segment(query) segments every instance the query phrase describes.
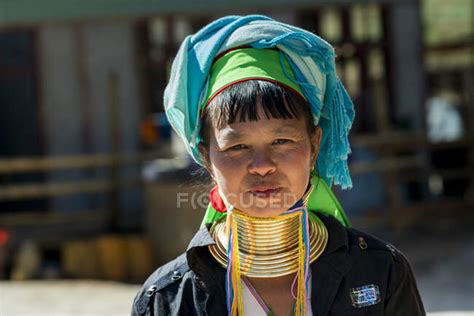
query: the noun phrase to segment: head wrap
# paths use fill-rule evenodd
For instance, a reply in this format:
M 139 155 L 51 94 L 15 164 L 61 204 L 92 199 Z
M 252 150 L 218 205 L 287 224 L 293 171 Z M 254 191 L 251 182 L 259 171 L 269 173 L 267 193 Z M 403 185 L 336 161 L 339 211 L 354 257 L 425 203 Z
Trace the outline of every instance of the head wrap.
M 248 80 L 264 80 L 273 82 L 295 92 L 304 98 L 304 95 L 299 86 L 295 81 L 295 76 L 284 54 L 280 53 L 278 50 L 270 49 L 238 48 L 222 54 L 215 59 L 211 68 L 208 92 L 204 106 L 208 105 L 214 97 L 231 85 Z
M 164 103 L 166 114 L 171 125 L 184 142 L 189 153 L 199 164 L 203 164 L 198 147 L 200 140 L 201 116 L 202 106 L 209 96 L 210 72 L 214 60 L 217 55 L 235 47 L 248 46 L 258 49 L 276 48 L 285 55 L 293 72 L 297 83 L 311 107 L 314 123 L 322 128 L 322 140 L 316 165 L 320 175 L 328 184 L 340 185 L 343 189 L 352 187 L 347 161 L 350 150 L 348 136 L 354 117 L 354 108 L 348 94 L 336 74 L 335 63 L 335 55 L 333 47 L 321 38 L 305 30 L 260 15 L 229 16 L 216 20 L 193 35 L 186 37 L 179 49 L 172 66 L 170 79 L 164 94 Z

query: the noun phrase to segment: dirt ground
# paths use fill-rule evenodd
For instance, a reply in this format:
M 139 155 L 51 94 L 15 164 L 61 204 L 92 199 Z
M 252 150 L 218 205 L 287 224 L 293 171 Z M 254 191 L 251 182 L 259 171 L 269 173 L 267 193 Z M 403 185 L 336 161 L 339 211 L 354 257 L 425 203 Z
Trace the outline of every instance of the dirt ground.
M 410 233 L 386 234 L 383 238 L 392 242 L 405 253 L 412 265 L 416 276 L 420 292 L 429 315 L 444 316 L 474 316 L 474 232 L 468 227 L 460 228 L 457 223 L 441 223 L 440 227 L 425 229 L 419 226 L 416 231 Z M 85 280 L 52 280 L 50 281 L 0 282 L 0 316 L 97 316 L 112 315 L 116 316 L 129 315 L 132 301 L 140 286 L 113 282 Z M 382 230 L 377 235 L 384 235 Z
M 120 316 L 130 315 L 132 301 L 139 288 L 139 285 L 130 285 L 112 282 L 85 280 L 60 280 L 56 281 L 35 281 L 13 282 L 0 282 L 0 315 L 5 316 L 100 316 L 109 315 Z

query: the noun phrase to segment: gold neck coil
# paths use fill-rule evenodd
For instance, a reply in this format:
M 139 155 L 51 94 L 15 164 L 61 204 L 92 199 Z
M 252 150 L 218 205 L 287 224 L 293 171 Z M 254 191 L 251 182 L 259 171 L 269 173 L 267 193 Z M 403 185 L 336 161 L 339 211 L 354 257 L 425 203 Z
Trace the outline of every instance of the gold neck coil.
M 275 277 L 287 275 L 298 271 L 298 260 L 300 255 L 305 255 L 299 252 L 301 221 L 301 213 L 294 213 L 295 216 L 279 216 L 266 218 L 250 217 L 239 211 L 235 210 L 231 214 L 232 220 L 237 222 L 238 247 L 240 256 L 240 270 L 243 276 L 260 278 Z M 317 216 L 308 212 L 310 235 L 309 241 L 310 245 L 310 262 L 316 260 L 322 253 L 327 245 L 328 237 L 327 229 Z M 227 220 L 223 218 L 211 227 L 210 232 L 217 244 L 208 246 L 213 256 L 223 267 L 227 267 L 228 260 L 227 255 L 228 239 Z

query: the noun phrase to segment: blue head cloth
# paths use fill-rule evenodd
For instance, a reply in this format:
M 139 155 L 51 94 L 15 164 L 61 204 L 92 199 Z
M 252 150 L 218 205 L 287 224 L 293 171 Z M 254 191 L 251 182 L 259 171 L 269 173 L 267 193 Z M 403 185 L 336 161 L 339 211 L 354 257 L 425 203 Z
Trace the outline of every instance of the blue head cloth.
M 166 114 L 171 125 L 184 142 L 189 153 L 198 164 L 204 164 L 197 148 L 200 141 L 201 115 L 201 106 L 207 95 L 209 74 L 215 55 L 235 47 L 246 46 L 263 49 L 277 47 L 288 59 L 299 85 L 311 107 L 314 123 L 322 128 L 322 140 L 318 156 L 317 167 L 319 174 L 329 186 L 333 183 L 340 186 L 344 189 L 352 187 L 347 161 L 351 152 L 348 136 L 354 117 L 354 108 L 351 100 L 336 73 L 334 48 L 321 38 L 303 29 L 275 21 L 269 17 L 257 15 L 229 16 L 221 18 L 209 24 L 193 35 L 186 37 L 179 49 L 172 66 L 170 79 L 164 94 L 164 103 Z M 316 74 L 322 74 L 324 85 Z

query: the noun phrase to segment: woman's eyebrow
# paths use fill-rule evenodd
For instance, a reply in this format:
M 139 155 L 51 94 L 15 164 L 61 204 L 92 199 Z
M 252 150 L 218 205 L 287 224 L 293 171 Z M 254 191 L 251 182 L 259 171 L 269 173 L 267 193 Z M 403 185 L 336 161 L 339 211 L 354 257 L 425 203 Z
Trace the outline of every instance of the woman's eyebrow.
M 229 142 L 240 141 L 244 136 L 244 134 L 238 132 L 232 129 L 223 129 L 216 135 L 216 139 L 220 141 L 225 141 Z M 301 132 L 298 127 L 295 123 L 287 123 L 276 127 L 271 130 L 271 133 L 275 135 L 288 134 L 300 134 Z M 254 130 L 253 132 L 258 132 L 258 130 Z
M 298 127 L 293 124 L 285 124 L 274 128 L 272 132 L 276 134 L 291 133 L 295 133 L 295 132 L 299 133 L 300 132 Z
M 233 141 L 240 140 L 242 137 L 243 136 L 239 133 L 235 131 L 231 130 L 225 130 L 220 132 L 218 138 L 223 141 Z

